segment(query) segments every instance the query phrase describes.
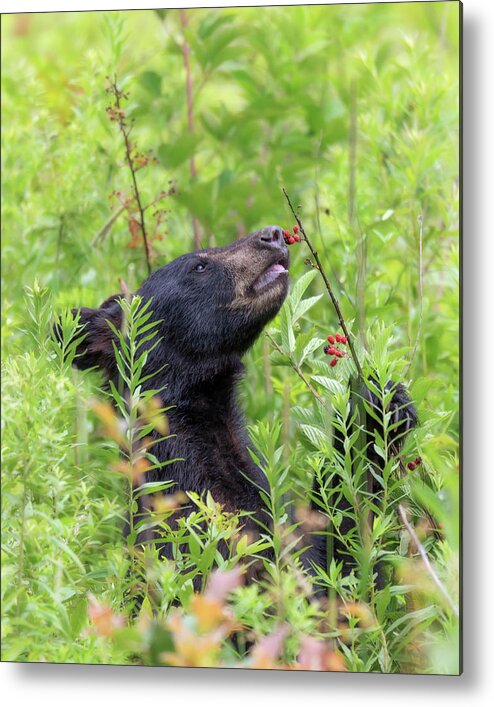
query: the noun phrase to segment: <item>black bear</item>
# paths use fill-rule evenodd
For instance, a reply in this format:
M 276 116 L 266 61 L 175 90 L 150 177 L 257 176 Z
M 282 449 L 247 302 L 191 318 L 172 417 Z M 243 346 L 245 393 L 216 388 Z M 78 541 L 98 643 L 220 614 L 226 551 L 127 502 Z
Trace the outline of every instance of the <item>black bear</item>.
M 174 436 L 155 445 L 152 450 L 160 462 L 172 459 L 182 459 L 168 466 L 147 473 L 146 481 L 172 479 L 176 484 L 171 490 L 209 492 L 226 512 L 247 511 L 252 515 L 245 520 L 245 529 L 255 535 L 259 528 L 258 521 L 269 523 L 258 488 L 267 490 L 264 474 L 253 462 L 248 451 L 249 442 L 242 414 L 236 399 L 237 385 L 244 372 L 242 357 L 281 307 L 289 288 L 289 256 L 282 228 L 270 225 L 227 246 L 196 251 L 181 256 L 153 273 L 137 292 L 144 300 L 152 299 L 153 319 L 160 320 L 160 344 L 150 352 L 146 365 L 149 378 L 146 385 L 155 390 L 164 388 L 164 404 L 173 406 L 168 413 L 169 429 Z M 108 298 L 98 309 L 79 308 L 81 323 L 85 325 L 86 338 L 80 346 L 75 363 L 79 368 L 100 367 L 108 378 L 116 380 L 118 374 L 113 351 L 115 336 L 107 322 L 111 321 L 117 329 L 121 326 L 122 311 L 118 301 L 122 294 Z M 415 422 L 414 412 L 402 388 L 398 386 L 392 402 L 406 429 Z M 323 536 L 318 536 L 306 554 L 308 564 L 313 561 L 323 566 L 326 562 L 326 544 Z M 167 556 L 166 544 L 161 551 Z

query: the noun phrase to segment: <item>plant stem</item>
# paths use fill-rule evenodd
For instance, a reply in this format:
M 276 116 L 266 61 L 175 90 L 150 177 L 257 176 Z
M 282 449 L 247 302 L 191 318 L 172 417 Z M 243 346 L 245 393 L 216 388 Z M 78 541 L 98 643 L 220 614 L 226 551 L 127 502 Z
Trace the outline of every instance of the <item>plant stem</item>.
M 317 392 L 306 377 L 298 365 L 296 365 L 289 355 L 288 357 L 290 364 L 293 369 L 301 379 L 318 402 L 326 408 L 326 406 L 323 399 Z M 266 332 L 266 337 L 270 340 L 274 347 L 278 352 L 284 356 L 288 356 L 283 350 L 276 342 L 270 334 Z
M 328 293 L 332 302 L 339 320 L 340 325 L 346 337 L 348 345 L 350 349 L 351 355 L 354 362 L 359 380 L 363 381 L 363 373 L 350 335 L 342 315 L 338 301 L 332 289 L 328 278 L 324 270 L 317 253 L 308 237 L 301 221 L 294 209 L 287 191 L 283 187 L 283 192 L 290 208 L 296 220 L 303 237 L 309 248 L 316 264 L 317 265 L 313 265 L 320 273 L 322 277 Z
M 426 569 L 436 586 L 451 608 L 455 616 L 459 617 L 459 612 L 457 607 L 439 578 L 436 573 L 430 562 L 426 552 L 409 521 L 404 506 L 399 503 L 398 508 L 401 518 L 419 553 Z
M 182 46 L 182 52 L 186 78 L 186 90 L 187 106 L 188 128 L 190 133 L 194 134 L 194 102 L 192 82 L 192 76 L 190 62 L 190 46 L 187 40 L 185 31 L 188 25 L 188 20 L 187 15 L 184 9 L 179 9 L 180 20 L 184 35 Z M 195 215 L 192 220 L 194 236 L 194 248 L 200 249 L 200 238 L 199 223 Z M 191 176 L 193 179 L 197 177 L 197 171 L 194 154 L 192 154 L 189 160 Z
M 144 210 L 138 186 L 135 167 L 132 158 L 132 146 L 130 142 L 130 128 L 127 127 L 124 114 L 122 116 L 121 99 L 123 92 L 118 88 L 116 75 L 114 81 L 110 83 L 110 87 L 115 99 L 115 105 L 118 112 L 118 124 L 124 140 L 126 161 L 131 175 L 134 197 L 138 208 L 140 221 L 139 224 L 143 239 L 148 274 L 151 274 L 151 263 L 149 242 L 145 224 L 145 219 Z

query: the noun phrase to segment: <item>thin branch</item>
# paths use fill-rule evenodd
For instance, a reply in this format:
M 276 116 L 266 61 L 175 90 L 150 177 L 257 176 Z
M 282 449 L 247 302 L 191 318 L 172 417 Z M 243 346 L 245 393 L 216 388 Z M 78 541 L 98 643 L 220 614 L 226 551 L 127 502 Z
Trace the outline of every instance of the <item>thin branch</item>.
M 270 341 L 276 350 L 282 355 L 288 358 L 291 366 L 312 394 L 323 407 L 327 408 L 323 398 L 319 395 L 305 375 L 300 368 L 285 351 L 281 348 L 270 334 L 266 331 L 266 336 Z
M 414 529 L 410 523 L 403 505 L 399 503 L 398 507 L 401 518 L 419 553 L 426 569 L 436 586 L 451 608 L 455 616 L 459 617 L 459 611 L 456 605 L 436 573 L 430 562 L 426 552 L 423 546 L 417 536 Z
M 411 368 L 417 350 L 421 332 L 423 320 L 423 218 L 421 213 L 418 218 L 419 228 L 419 309 L 419 323 L 414 346 L 410 360 L 405 373 L 405 377 L 407 377 Z
M 283 187 L 283 192 L 290 208 L 296 220 L 303 238 L 307 244 L 315 261 L 316 265 L 312 265 L 320 272 L 328 293 L 332 302 L 339 320 L 340 325 L 346 337 L 347 341 L 357 372 L 358 377 L 362 382 L 363 378 L 363 373 L 353 343 L 353 339 L 350 335 L 342 314 L 338 301 L 331 287 L 330 283 L 321 263 L 317 252 L 310 241 L 299 217 L 295 211 L 287 191 Z
M 187 40 L 186 33 L 186 29 L 188 25 L 188 18 L 184 9 L 180 9 L 179 14 L 184 36 L 182 46 L 182 53 L 186 77 L 186 89 L 187 107 L 188 127 L 190 135 L 194 133 L 194 101 L 192 81 L 192 76 L 190 62 L 190 46 Z M 194 215 L 192 220 L 194 236 L 194 245 L 196 249 L 200 249 L 200 239 L 199 222 Z M 193 179 L 197 177 L 197 171 L 194 154 L 192 154 L 189 160 L 191 176 Z
M 121 99 L 125 93 L 118 88 L 116 75 L 113 81 L 109 81 L 110 91 L 114 97 L 116 110 L 115 115 L 117 121 L 124 140 L 126 161 L 131 175 L 133 187 L 133 192 L 139 213 L 139 224 L 143 240 L 148 274 L 151 274 L 151 260 L 149 242 L 148 236 L 145 224 L 144 208 L 143 207 L 136 177 L 137 167 L 134 163 L 132 156 L 132 146 L 130 140 L 130 135 L 132 127 L 127 125 L 125 117 L 125 112 L 122 108 L 121 103 Z

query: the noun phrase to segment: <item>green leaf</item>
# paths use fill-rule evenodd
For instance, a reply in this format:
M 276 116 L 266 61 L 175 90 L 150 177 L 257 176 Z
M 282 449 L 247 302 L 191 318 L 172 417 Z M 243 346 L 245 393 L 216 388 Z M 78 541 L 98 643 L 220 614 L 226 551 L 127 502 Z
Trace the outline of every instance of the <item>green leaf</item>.
M 160 145 L 158 149 L 158 156 L 161 164 L 169 169 L 173 169 L 179 166 L 196 154 L 199 145 L 202 137 L 198 134 L 193 134 L 186 132 L 181 135 L 172 138 L 165 144 Z
M 292 354 L 295 349 L 295 338 L 289 309 L 285 304 L 282 309 L 279 316 L 280 328 L 280 332 L 282 344 L 282 348 L 289 353 Z
M 324 296 L 320 294 L 300 301 L 296 307 L 293 311 L 293 324 L 299 319 L 311 308 Z
M 318 449 L 326 449 L 328 445 L 328 440 L 325 431 L 313 425 L 301 424 L 300 427 L 301 430 L 306 436 L 313 445 Z
M 300 358 L 299 363 L 301 365 L 305 359 L 309 356 L 315 351 L 321 348 L 321 351 L 325 340 L 317 338 L 313 338 L 305 347 Z
M 296 282 L 292 289 L 289 299 L 290 304 L 292 311 L 295 311 L 297 308 L 303 295 L 311 283 L 317 275 L 317 270 L 312 269 L 300 277 Z
M 134 498 L 138 498 L 144 494 L 150 494 L 160 492 L 168 489 L 177 482 L 171 481 L 155 481 L 153 482 L 147 482 L 139 486 L 134 492 Z
M 345 385 L 334 379 L 325 376 L 313 375 L 312 379 L 327 389 L 331 393 L 334 395 L 342 395 L 345 391 Z
M 161 83 L 162 79 L 161 75 L 156 72 L 152 71 L 143 71 L 138 77 L 139 83 L 154 97 L 159 97 L 161 94 Z

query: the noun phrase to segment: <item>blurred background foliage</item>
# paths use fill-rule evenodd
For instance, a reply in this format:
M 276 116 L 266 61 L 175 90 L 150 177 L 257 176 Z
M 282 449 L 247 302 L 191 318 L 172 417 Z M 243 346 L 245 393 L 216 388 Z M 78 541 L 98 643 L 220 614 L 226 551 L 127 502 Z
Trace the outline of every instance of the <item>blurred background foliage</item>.
M 25 290 L 36 282 L 49 291 L 54 312 L 65 306 L 95 306 L 120 288 L 120 277 L 134 290 L 147 274 L 142 247 L 132 248 L 129 218 L 111 194 L 131 188 L 120 132 L 104 110 L 109 104 L 105 76 L 115 76 L 128 93 L 127 117 L 135 120 L 131 138 L 158 159 L 137 174 L 145 203 L 173 185 L 175 192 L 165 199 L 166 218 L 152 234 L 155 268 L 194 247 L 194 227 L 202 245 L 222 245 L 267 224 L 294 225 L 281 190 L 286 187 L 331 276 L 344 313 L 360 336 L 362 346 L 372 347 L 372 327 L 377 321 L 392 330 L 395 349 L 412 348 L 422 318 L 419 346 L 407 379 L 425 426 L 421 450 L 436 470 L 439 489 L 456 469 L 459 429 L 459 105 L 459 5 L 455 2 L 418 3 L 247 8 L 16 15 L 2 17 L 2 236 L 4 421 L 9 435 L 3 451 L 10 470 L 2 505 L 7 519 L 5 551 L 12 560 L 2 587 L 14 586 L 11 657 L 30 655 L 31 659 L 105 660 L 105 649 L 84 643 L 69 648 L 84 622 L 83 590 L 105 587 L 110 573 L 116 595 L 123 570 L 118 563 L 118 480 L 98 473 L 108 451 L 86 439 L 94 423 L 82 404 L 90 389 L 86 380 L 48 369 L 28 329 Z M 261 339 L 247 356 L 248 373 L 241 392 L 248 420 L 282 420 L 282 439 L 300 485 L 308 482 L 297 424 L 286 412 L 307 402 L 307 392 L 293 371 L 271 355 L 267 340 Z M 332 309 L 322 297 L 298 326 L 322 338 L 338 326 Z M 43 648 L 29 647 L 19 628 L 31 625 L 34 615 L 46 634 Z M 458 498 L 448 497 L 453 518 L 450 553 L 458 555 Z M 419 279 L 419 216 L 423 218 L 423 294 L 421 307 Z M 292 280 L 307 271 L 302 253 L 292 248 Z M 193 113 L 188 112 L 184 48 L 189 61 Z M 323 291 L 317 277 L 308 287 L 310 296 Z M 84 440 L 75 422 L 88 415 Z M 19 561 L 17 548 L 24 544 L 27 554 Z M 70 613 L 62 613 L 67 601 L 73 601 Z

